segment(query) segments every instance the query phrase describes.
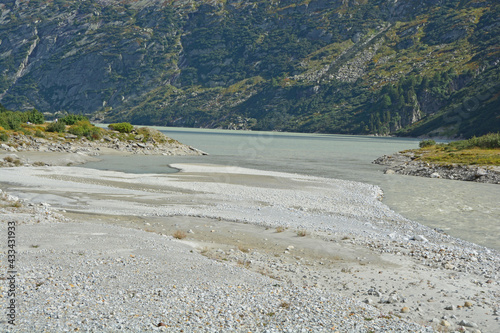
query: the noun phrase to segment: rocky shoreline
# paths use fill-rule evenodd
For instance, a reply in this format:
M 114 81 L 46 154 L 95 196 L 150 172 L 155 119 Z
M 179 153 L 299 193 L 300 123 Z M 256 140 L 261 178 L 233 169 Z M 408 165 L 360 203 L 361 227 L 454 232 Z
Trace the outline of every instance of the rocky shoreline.
M 386 166 L 384 172 L 387 174 L 398 174 L 434 178 L 438 178 L 454 180 L 469 181 L 496 184 L 500 184 L 500 167 L 490 167 L 471 165 L 460 165 L 456 164 L 448 165 L 441 165 L 424 162 L 416 160 L 416 155 L 412 152 L 400 152 L 392 155 L 385 155 L 376 159 L 373 163 Z
M 79 137 L 72 134 L 66 134 L 62 136 L 42 138 L 19 133 L 10 137 L 8 141 L 0 144 L 0 153 L 5 152 L 9 154 L 3 156 L 0 160 L 0 167 L 11 167 L 25 165 L 32 165 L 36 166 L 47 165 L 54 165 L 52 163 L 33 161 L 20 157 L 15 153 L 30 152 L 53 153 L 70 153 L 85 156 L 96 156 L 113 153 L 130 154 L 157 155 L 207 155 L 207 153 L 193 147 L 181 143 L 165 136 L 165 142 L 160 142 L 151 137 L 144 141 L 144 136 L 140 135 L 136 135 L 133 140 L 123 141 L 106 134 L 101 140 L 91 141 L 84 137 Z M 164 135 L 155 130 L 148 129 L 156 135 Z

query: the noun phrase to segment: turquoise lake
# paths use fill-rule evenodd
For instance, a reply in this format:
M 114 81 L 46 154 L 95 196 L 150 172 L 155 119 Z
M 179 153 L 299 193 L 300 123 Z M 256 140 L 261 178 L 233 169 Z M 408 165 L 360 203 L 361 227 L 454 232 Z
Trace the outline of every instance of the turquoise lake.
M 243 131 L 242 131 L 155 127 L 174 139 L 202 150 L 211 155 L 205 156 L 103 156 L 101 161 L 88 163 L 85 167 L 136 173 L 164 173 L 177 171 L 167 167 L 172 163 L 202 163 L 239 166 L 270 171 L 278 171 L 364 182 L 380 186 L 384 192 L 384 203 L 404 216 L 433 228 L 439 228 L 451 235 L 485 246 L 500 250 L 500 189 L 499 185 L 397 175 L 386 175 L 382 173 L 383 167 L 372 163 L 377 157 L 406 149 L 418 148 L 419 139 L 361 136 Z

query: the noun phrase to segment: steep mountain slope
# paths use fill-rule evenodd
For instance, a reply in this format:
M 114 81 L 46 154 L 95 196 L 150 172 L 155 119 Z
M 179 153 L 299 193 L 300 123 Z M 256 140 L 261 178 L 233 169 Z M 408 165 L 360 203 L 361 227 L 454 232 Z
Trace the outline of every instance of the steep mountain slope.
M 142 124 L 340 133 L 463 136 L 477 135 L 500 129 L 499 105 L 500 75 L 498 67 L 500 50 L 500 5 L 494 0 L 374 0 L 316 0 L 252 1 L 230 0 L 133 1 L 17 0 L 0 3 L 0 102 L 11 109 L 36 109 L 52 112 L 64 110 L 73 113 L 94 113 L 108 121 L 124 120 Z

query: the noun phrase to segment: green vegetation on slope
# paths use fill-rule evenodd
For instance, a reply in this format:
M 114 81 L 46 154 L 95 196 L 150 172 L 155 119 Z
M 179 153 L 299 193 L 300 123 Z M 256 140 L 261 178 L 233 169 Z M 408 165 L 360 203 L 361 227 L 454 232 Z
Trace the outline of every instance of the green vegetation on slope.
M 485 165 L 489 165 L 500 166 L 500 133 L 490 133 L 480 137 L 473 137 L 467 140 L 456 141 L 445 144 L 436 144 L 430 140 L 421 142 L 421 148 L 414 151 L 417 160 L 419 160 L 431 163 L 446 164 Z
M 0 53 L 0 101 L 11 109 L 22 110 L 35 108 L 44 112 L 65 111 L 80 114 L 94 113 L 108 122 L 128 121 L 136 124 L 312 132 L 391 135 L 469 137 L 500 129 L 499 109 L 500 73 L 498 66 L 500 51 L 500 3 L 490 0 L 445 0 L 441 2 L 413 0 L 394 1 L 384 0 L 349 2 L 337 0 L 175 1 L 142 2 L 127 0 L 118 2 L 89 0 L 83 3 L 75 0 L 41 1 L 8 2 L 1 6 Z

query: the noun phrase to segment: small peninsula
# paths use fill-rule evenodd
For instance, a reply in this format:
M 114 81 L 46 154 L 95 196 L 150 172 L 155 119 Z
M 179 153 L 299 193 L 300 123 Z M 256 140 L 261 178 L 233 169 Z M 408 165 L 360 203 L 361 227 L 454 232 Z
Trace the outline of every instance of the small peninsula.
M 63 164 L 78 164 L 103 154 L 133 154 L 156 155 L 207 155 L 207 153 L 190 146 L 181 143 L 165 135 L 159 131 L 148 127 L 135 127 L 128 123 L 119 123 L 111 124 L 106 128 L 101 128 L 91 124 L 85 116 L 69 115 L 53 122 L 46 122 L 41 118 L 33 117 L 37 123 L 30 122 L 26 119 L 21 119 L 16 123 L 3 122 L 6 128 L 0 127 L 0 157 L 0 167 L 9 167 L 25 165 L 41 166 Z M 58 153 L 65 158 L 59 158 L 45 154 L 39 154 L 30 152 L 47 153 Z M 20 117 L 28 117 L 22 113 L 12 113 L 12 115 Z M 68 154 L 74 154 L 72 159 Z
M 491 133 L 480 137 L 474 137 L 470 139 L 438 144 L 433 140 L 421 140 L 419 149 L 406 150 L 392 155 L 385 155 L 375 160 L 373 163 L 387 166 L 384 172 L 387 174 L 397 173 L 398 174 L 447 179 L 487 183 L 500 184 L 500 134 Z

